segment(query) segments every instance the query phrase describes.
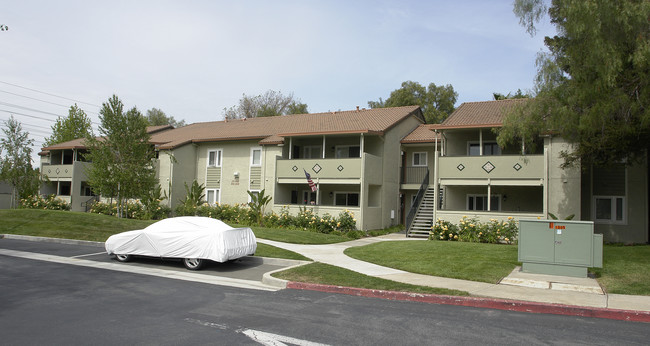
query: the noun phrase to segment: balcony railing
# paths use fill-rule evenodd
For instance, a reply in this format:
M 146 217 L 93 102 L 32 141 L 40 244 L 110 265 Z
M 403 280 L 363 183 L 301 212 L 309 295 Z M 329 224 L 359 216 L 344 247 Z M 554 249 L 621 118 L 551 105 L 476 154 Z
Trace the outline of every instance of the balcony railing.
M 328 158 L 326 159 L 277 159 L 276 166 L 276 177 L 280 179 L 305 179 L 305 171 L 311 175 L 312 179 L 320 178 L 321 179 L 360 179 L 362 172 L 362 158 Z
M 421 184 L 424 178 L 428 173 L 428 167 L 402 167 L 400 170 L 400 182 L 403 184 Z
M 528 155 L 524 156 L 516 155 L 510 156 L 447 156 L 439 157 L 439 179 L 485 179 L 489 178 L 496 179 L 544 179 L 544 155 Z

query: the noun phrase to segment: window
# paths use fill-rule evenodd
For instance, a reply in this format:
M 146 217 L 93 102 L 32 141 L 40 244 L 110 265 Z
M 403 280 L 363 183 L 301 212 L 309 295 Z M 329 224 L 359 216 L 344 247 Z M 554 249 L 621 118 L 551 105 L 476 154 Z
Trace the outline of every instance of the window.
M 223 150 L 220 149 L 216 150 L 212 150 L 208 151 L 208 167 L 221 167 L 222 165 L 222 151 Z
M 218 189 L 206 189 L 207 204 L 214 205 L 220 202 L 220 190 Z
M 261 159 L 262 149 L 258 147 L 259 148 L 251 148 L 251 166 L 261 166 Z
M 594 196 L 594 209 L 595 221 L 602 223 L 625 223 L 625 197 L 621 196 Z
M 311 190 L 305 190 L 304 192 L 303 190 L 303 195 L 302 204 L 308 204 L 313 205 L 317 204 L 316 201 L 316 192 L 312 192 Z
M 359 193 L 337 193 L 339 192 L 335 193 L 335 205 L 338 206 L 359 206 Z
M 58 190 L 58 195 L 65 196 L 70 196 L 71 194 L 71 182 L 69 181 L 60 181 L 59 184 Z
M 488 211 L 487 195 L 467 195 L 467 210 L 482 211 Z M 490 211 L 500 211 L 500 205 L 501 195 L 490 195 Z
M 413 155 L 412 166 L 427 166 L 427 153 L 425 152 L 414 152 Z
M 258 197 L 259 197 L 260 191 L 261 190 L 250 190 L 250 193 Z M 251 196 L 249 194 L 248 198 L 248 202 L 252 202 Z
M 336 148 L 336 152 L 335 154 L 336 158 L 356 158 L 360 157 L 360 146 L 356 145 L 357 146 L 337 146 Z
M 483 155 L 486 156 L 501 155 L 501 149 L 496 142 L 483 142 Z M 480 143 L 469 143 L 468 152 L 468 156 L 480 156 Z
M 95 196 L 90 186 L 84 181 L 82 181 L 81 184 L 81 196 Z
M 305 146 L 304 149 L 304 158 L 322 158 L 322 151 L 321 146 Z

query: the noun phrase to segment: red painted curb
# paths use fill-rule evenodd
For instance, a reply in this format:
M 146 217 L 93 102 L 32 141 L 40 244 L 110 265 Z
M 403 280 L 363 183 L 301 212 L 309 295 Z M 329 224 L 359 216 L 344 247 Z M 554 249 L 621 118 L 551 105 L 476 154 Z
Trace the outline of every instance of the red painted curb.
M 588 317 L 650 323 L 650 311 L 625 310 L 552 304 L 500 299 L 438 295 L 378 290 L 327 285 L 296 282 L 288 282 L 286 287 L 292 289 L 309 290 L 385 299 L 394 300 L 424 302 L 424 303 L 465 306 L 521 312 L 551 314 Z

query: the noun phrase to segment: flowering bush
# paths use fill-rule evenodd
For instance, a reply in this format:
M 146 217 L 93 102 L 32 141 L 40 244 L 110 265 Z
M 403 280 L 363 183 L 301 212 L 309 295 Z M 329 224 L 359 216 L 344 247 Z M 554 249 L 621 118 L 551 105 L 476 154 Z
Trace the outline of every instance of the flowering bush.
M 151 210 L 151 205 L 148 207 L 142 204 L 139 200 L 134 201 L 127 201 L 124 210 L 125 214 L 127 218 L 143 220 L 160 219 L 168 217 L 171 211 L 169 207 L 159 204 L 155 210 Z M 94 203 L 90 209 L 91 213 L 106 215 L 117 215 L 117 202 L 106 203 L 99 201 Z
M 429 240 L 458 240 L 458 227 L 450 222 L 437 219 L 436 223 L 435 223 L 430 232 Z
M 64 200 L 54 195 L 49 195 L 46 197 L 39 195 L 33 195 L 20 200 L 20 207 L 30 209 L 53 210 L 71 210 L 71 205 Z
M 470 218 L 463 216 L 458 225 L 452 224 L 451 222 L 438 219 L 431 229 L 429 239 L 434 240 L 462 241 L 471 242 L 516 244 L 518 233 L 518 226 L 513 217 L 508 217 L 507 221 L 500 221 L 492 218 L 488 223 L 481 223 L 475 218 Z

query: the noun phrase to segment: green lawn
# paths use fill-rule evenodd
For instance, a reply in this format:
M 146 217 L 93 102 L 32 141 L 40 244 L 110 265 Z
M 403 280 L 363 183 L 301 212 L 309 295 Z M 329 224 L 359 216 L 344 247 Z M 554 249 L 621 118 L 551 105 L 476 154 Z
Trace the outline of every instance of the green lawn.
M 589 268 L 595 273 L 600 284 L 606 289 L 607 293 L 638 295 L 650 295 L 650 278 L 647 277 L 650 272 L 650 245 L 637 245 L 633 246 L 613 245 L 605 245 L 603 251 L 603 268 Z
M 354 258 L 389 267 L 422 274 L 493 283 L 508 275 L 517 264 L 517 246 L 458 242 L 426 241 L 391 241 L 346 250 L 346 254 Z M 15 210 L 0 210 L 0 234 L 14 234 L 95 241 L 105 241 L 110 235 L 128 230 L 141 229 L 154 222 L 116 218 L 112 216 L 62 211 L 19 209 Z M 650 245 L 631 246 L 604 245 L 604 268 L 589 268 L 608 293 L 650 295 L 650 281 L 646 278 L 650 270 Z M 340 268 L 330 268 L 314 264 L 302 269 L 292 270 L 285 275 L 293 275 L 292 280 L 347 286 L 393 290 L 404 290 L 417 292 L 398 283 L 387 284 Z M 351 240 L 346 237 L 294 230 L 251 227 L 258 238 L 301 244 L 330 244 Z M 259 243 L 255 256 L 310 260 L 300 254 Z
M 15 234 L 46 237 L 73 239 L 104 242 L 110 235 L 126 231 L 144 228 L 154 222 L 128 219 L 120 219 L 110 216 L 78 212 L 25 209 L 0 210 L 0 234 Z
M 360 247 L 349 248 L 344 253 L 350 257 L 384 266 L 415 273 L 467 280 L 496 283 L 502 278 L 506 276 L 518 265 L 517 258 L 517 245 L 501 245 L 477 243 L 436 241 L 424 241 L 400 241 L 382 242 Z
M 349 287 L 408 292 L 431 294 L 439 294 L 459 296 L 465 296 L 469 295 L 467 292 L 461 291 L 406 284 L 384 279 L 369 276 L 345 269 L 322 263 L 313 263 L 273 274 L 273 276 L 281 279 L 298 282 L 303 282 L 332 285 Z

